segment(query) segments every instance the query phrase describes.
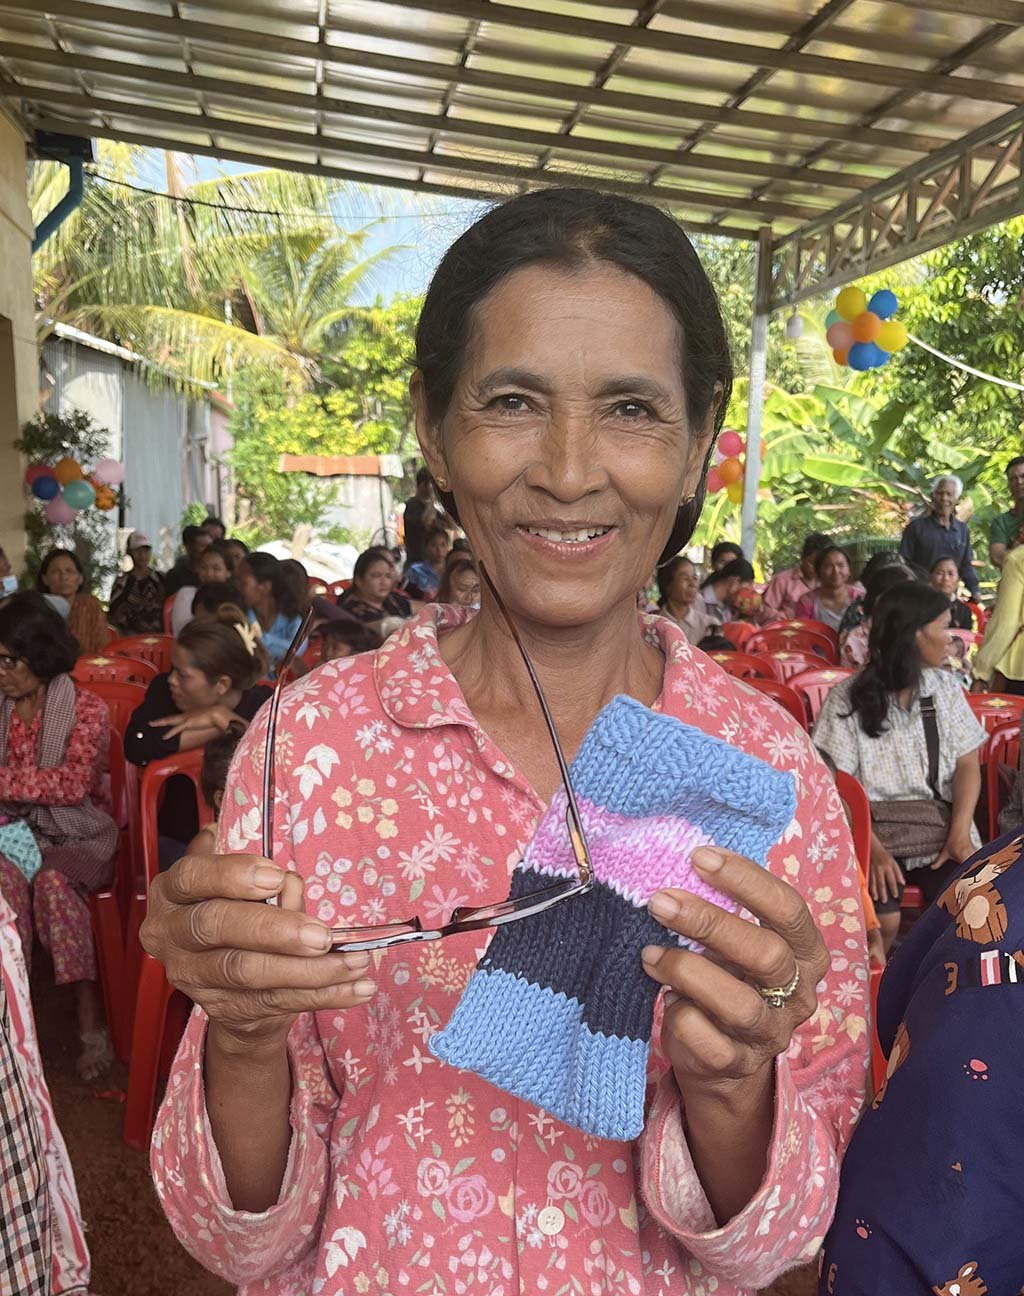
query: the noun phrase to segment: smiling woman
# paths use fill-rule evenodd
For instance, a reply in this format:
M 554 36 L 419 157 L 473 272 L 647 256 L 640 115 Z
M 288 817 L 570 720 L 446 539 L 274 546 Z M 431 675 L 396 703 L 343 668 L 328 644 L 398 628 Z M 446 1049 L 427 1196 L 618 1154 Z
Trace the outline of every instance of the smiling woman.
M 727 339 L 714 293 L 686 235 L 655 207 L 567 188 L 520 197 L 488 213 L 445 254 L 423 306 L 412 389 L 421 448 L 444 505 L 466 531 L 483 578 L 480 610 L 441 604 L 425 608 L 374 652 L 326 664 L 284 692 L 274 730 L 263 713 L 245 735 L 228 782 L 216 855 L 185 858 L 154 885 L 143 941 L 199 1006 L 183 1042 L 154 1137 L 154 1178 L 172 1225 L 193 1254 L 250 1293 L 453 1290 L 497 1296 L 560 1290 L 575 1280 L 609 1296 L 753 1292 L 816 1251 L 834 1205 L 839 1154 L 860 1108 L 865 1078 L 866 951 L 855 860 L 836 790 L 804 732 L 774 705 L 690 649 L 674 621 L 637 615 L 636 596 L 654 566 L 684 546 L 700 513 L 707 465 L 732 384 Z M 576 1099 L 535 1105 L 569 1065 L 583 1067 Z M 740 788 L 772 787 L 770 825 Z M 489 1065 L 464 1062 L 465 1028 L 488 1050 Z M 591 1095 L 600 1094 L 604 1120 L 592 1122 Z M 273 859 L 258 856 L 266 829 Z

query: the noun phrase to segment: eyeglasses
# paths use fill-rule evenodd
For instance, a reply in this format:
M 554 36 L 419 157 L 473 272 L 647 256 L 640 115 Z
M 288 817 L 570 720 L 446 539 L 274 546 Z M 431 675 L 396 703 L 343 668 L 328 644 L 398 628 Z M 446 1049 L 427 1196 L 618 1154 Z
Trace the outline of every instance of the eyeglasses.
M 460 933 L 490 929 L 537 915 L 589 891 L 593 885 L 593 869 L 575 792 L 544 693 L 514 623 L 483 565 L 479 564 L 481 575 L 506 623 L 528 673 L 553 746 L 565 793 L 567 832 L 577 871 L 576 879 L 567 878 L 537 892 L 488 905 L 455 908 L 445 924 L 425 929 L 419 917 L 376 925 L 331 929 L 332 951 L 338 952 L 380 949 L 398 945 L 435 940 Z M 279 666 L 268 718 L 263 785 L 263 856 L 272 859 L 275 785 L 274 776 L 276 731 L 281 692 L 287 671 L 308 634 L 314 613 L 310 608 Z

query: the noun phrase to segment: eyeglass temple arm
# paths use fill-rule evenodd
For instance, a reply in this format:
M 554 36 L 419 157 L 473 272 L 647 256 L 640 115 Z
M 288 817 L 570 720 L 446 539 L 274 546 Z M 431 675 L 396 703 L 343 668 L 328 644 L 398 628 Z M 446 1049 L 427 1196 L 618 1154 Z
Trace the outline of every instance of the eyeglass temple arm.
M 506 623 L 528 673 L 540 704 L 541 710 L 552 741 L 563 784 L 566 791 L 570 836 L 574 854 L 583 880 L 588 881 L 591 874 L 590 856 L 581 816 L 567 765 L 543 689 L 513 620 L 482 561 L 477 563 L 482 577 Z
M 263 778 L 263 827 L 262 838 L 263 856 L 272 860 L 274 816 L 274 765 L 276 746 L 276 732 L 280 698 L 285 676 L 307 636 L 315 614 L 312 604 L 304 615 L 297 631 L 279 664 L 268 717 Z

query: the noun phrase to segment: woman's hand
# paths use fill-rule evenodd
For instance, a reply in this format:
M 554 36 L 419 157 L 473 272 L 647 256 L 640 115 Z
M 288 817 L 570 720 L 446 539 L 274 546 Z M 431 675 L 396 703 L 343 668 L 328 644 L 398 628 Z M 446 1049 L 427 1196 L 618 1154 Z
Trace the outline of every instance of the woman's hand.
M 968 831 L 953 829 L 934 863 L 930 866 L 932 870 L 937 870 L 950 861 L 960 864 L 969 859 L 976 849 Z
M 760 925 L 682 890 L 662 890 L 650 901 L 649 910 L 662 925 L 703 945 L 709 956 L 682 949 L 647 946 L 643 952 L 645 972 L 668 988 L 661 1038 L 684 1098 L 696 1091 L 767 1074 L 775 1057 L 787 1050 L 795 1029 L 812 1016 L 817 1006 L 816 986 L 830 968 L 828 952 L 804 901 L 790 885 L 742 856 L 704 847 L 694 853 L 693 862 L 702 876 L 760 920 Z M 781 1007 L 771 1007 L 757 990 L 788 987 L 799 973 L 795 990 Z
M 212 706 L 197 708 L 151 721 L 152 726 L 163 729 L 165 737 L 172 738 L 196 731 L 212 729 L 224 733 L 234 726 L 243 732 L 249 722 L 226 706 L 218 704 Z
M 301 1012 L 343 1009 L 368 1002 L 376 987 L 365 975 L 371 961 L 367 952 L 329 953 L 329 928 L 303 911 L 303 881 L 296 873 L 286 873 L 260 856 L 240 855 L 186 856 L 156 878 L 149 893 L 148 913 L 140 934 L 143 947 L 165 966 L 169 982 L 198 1003 L 224 1037 L 249 1049 L 259 1045 L 282 1048 L 295 1017 Z M 264 902 L 278 896 L 277 907 Z
M 869 875 L 869 889 L 873 900 L 880 902 L 897 899 L 902 893 L 901 889 L 905 886 L 905 877 L 899 865 L 892 855 L 879 843 L 874 838 L 872 842 Z

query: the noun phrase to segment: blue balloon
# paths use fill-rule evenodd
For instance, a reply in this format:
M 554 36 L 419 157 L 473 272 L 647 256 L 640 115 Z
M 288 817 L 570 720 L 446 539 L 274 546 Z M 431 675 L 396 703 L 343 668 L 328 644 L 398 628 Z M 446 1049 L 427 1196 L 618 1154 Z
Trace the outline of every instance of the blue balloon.
M 888 320 L 898 312 L 899 305 L 898 298 L 892 290 L 882 289 L 873 294 L 868 304 L 868 310 L 874 313 L 882 320 Z
M 843 318 L 837 310 L 833 309 L 828 312 L 828 313 L 825 319 L 825 328 L 828 329 L 832 324 L 843 321 Z
M 848 364 L 850 368 L 861 372 L 871 369 L 877 362 L 875 353 L 881 353 L 874 342 L 856 342 L 850 347 L 848 355 Z
M 37 477 L 32 484 L 31 489 L 34 496 L 42 501 L 48 501 L 53 499 L 60 493 L 60 485 L 54 477 L 50 476 Z

